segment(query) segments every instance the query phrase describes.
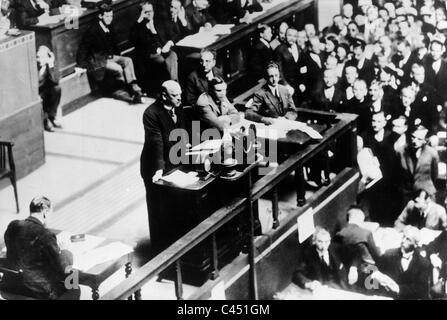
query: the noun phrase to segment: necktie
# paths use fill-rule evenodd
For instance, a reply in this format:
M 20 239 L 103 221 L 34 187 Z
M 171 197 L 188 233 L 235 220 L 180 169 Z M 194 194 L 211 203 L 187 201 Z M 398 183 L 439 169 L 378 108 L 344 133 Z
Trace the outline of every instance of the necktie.
M 174 109 L 170 109 L 169 111 L 168 109 L 168 112 L 172 119 L 174 123 L 177 123 L 177 117 L 174 111 Z

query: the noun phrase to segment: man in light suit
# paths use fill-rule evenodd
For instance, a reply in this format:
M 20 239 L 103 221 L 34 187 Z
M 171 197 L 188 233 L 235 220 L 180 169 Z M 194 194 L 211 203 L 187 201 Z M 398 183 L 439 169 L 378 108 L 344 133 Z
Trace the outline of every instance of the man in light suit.
M 441 206 L 433 202 L 427 191 L 421 189 L 416 192 L 414 197 L 406 206 L 395 222 L 395 228 L 398 229 L 403 230 L 406 225 L 412 225 L 419 228 L 426 228 L 436 230 L 443 230 L 447 228 L 447 217 L 445 209 Z
M 398 161 L 399 179 L 398 184 L 400 185 L 399 189 L 402 194 L 405 203 L 411 200 L 411 196 L 417 189 L 425 189 L 431 197 L 436 193 L 435 182 L 438 177 L 438 167 L 439 157 L 437 152 L 435 149 L 428 145 L 426 141 L 428 130 L 421 126 L 412 131 L 411 136 L 411 142 L 399 147 L 397 151 Z
M 209 82 L 211 88 L 210 93 L 203 93 L 198 99 L 196 107 L 196 112 L 198 115 L 202 124 L 204 125 L 204 129 L 211 128 L 215 128 L 222 132 L 223 130 L 240 121 L 240 117 L 237 110 L 229 101 L 226 95 L 227 89 L 227 85 L 222 78 L 215 78 Z
M 279 66 L 275 63 L 270 63 L 267 67 L 267 84 L 265 85 L 258 91 L 254 94 L 253 102 L 246 112 L 246 118 L 251 121 L 260 122 L 269 125 L 274 123 L 274 119 L 281 117 L 284 117 L 291 120 L 295 120 L 297 116 L 295 104 L 289 91 L 284 85 L 279 84 L 280 76 Z

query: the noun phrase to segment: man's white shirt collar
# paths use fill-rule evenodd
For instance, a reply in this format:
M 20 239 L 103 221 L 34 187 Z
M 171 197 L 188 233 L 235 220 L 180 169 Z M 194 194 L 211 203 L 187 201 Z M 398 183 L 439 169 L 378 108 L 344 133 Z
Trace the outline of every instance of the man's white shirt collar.
M 107 33 L 111 32 L 110 31 L 110 29 L 106 26 L 104 25 L 102 21 L 99 21 L 99 24 L 104 32 Z
M 435 72 L 438 73 L 440 69 L 442 61 L 440 58 L 438 61 L 433 62 L 432 67 Z
M 269 49 L 270 47 L 270 45 L 265 39 L 261 38 L 260 41 L 265 44 Z

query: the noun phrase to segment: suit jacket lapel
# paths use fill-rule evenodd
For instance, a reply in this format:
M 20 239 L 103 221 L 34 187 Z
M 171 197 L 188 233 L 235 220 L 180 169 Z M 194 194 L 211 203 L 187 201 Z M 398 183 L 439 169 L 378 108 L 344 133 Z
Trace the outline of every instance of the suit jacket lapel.
M 277 103 L 277 99 L 272 93 L 269 87 L 267 85 L 265 88 L 266 97 L 267 96 L 271 103 L 271 104 L 278 113 L 278 115 L 281 115 L 282 113 L 280 109 L 278 108 Z

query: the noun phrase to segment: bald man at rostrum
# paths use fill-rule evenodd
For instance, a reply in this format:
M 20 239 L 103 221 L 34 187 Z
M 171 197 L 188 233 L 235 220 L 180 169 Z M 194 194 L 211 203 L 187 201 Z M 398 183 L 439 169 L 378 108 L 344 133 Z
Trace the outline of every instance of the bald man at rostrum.
M 148 209 L 150 231 L 151 239 L 159 239 L 164 236 L 160 227 L 162 217 L 158 215 L 159 210 L 155 207 L 158 200 L 153 187 L 153 183 L 159 180 L 163 174 L 175 168 L 174 159 L 170 159 L 170 150 L 178 143 L 178 139 L 170 140 L 171 131 L 177 130 L 186 134 L 186 121 L 181 102 L 181 97 L 182 91 L 180 86 L 176 81 L 168 80 L 162 84 L 161 95 L 155 102 L 146 109 L 143 115 L 143 122 L 145 133 L 145 141 L 141 157 L 141 175 L 144 181 L 146 190 L 146 197 Z M 187 144 L 189 141 L 188 137 L 183 135 L 181 143 Z

